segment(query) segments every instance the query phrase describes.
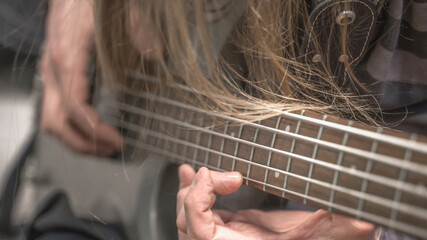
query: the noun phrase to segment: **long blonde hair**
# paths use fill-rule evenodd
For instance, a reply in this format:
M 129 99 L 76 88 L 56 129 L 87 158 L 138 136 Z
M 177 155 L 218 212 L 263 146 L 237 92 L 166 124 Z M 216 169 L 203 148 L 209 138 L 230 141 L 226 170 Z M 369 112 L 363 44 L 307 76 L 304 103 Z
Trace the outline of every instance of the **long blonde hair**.
M 341 54 L 346 54 L 349 47 L 347 24 L 339 25 L 335 24 L 335 15 L 329 19 L 331 25 L 337 25 L 338 31 L 331 31 L 330 41 L 322 43 L 314 42 L 315 48 L 325 56 L 321 64 L 305 63 L 301 55 L 303 30 L 309 23 L 309 10 L 305 0 L 265 0 L 261 1 L 251 0 L 245 1 L 243 14 L 233 28 L 219 54 L 215 54 L 217 47 L 213 40 L 213 33 L 209 31 L 209 24 L 213 23 L 206 19 L 206 4 L 222 6 L 218 0 L 129 0 L 123 1 L 101 0 L 96 2 L 96 25 L 98 58 L 104 78 L 111 84 L 134 84 L 128 80 L 131 72 L 157 77 L 157 91 L 181 83 L 203 94 L 198 97 L 196 102 L 203 108 L 251 120 L 259 120 L 277 114 L 277 110 L 290 111 L 300 109 L 310 109 L 375 123 L 380 112 L 373 98 L 354 75 L 349 60 L 344 59 L 346 70 L 352 81 L 352 88 L 344 90 L 331 69 L 331 65 L 327 56 L 331 48 L 340 47 Z M 161 43 L 163 50 L 150 53 L 156 55 L 149 58 L 144 54 L 138 51 L 132 42 L 129 22 L 130 9 L 136 7 L 142 11 L 150 26 L 152 40 Z M 352 9 L 352 1 L 341 1 L 334 6 L 336 12 Z M 140 91 L 154 91 L 152 87 L 145 86 Z M 200 45 L 197 50 L 193 38 L 199 39 Z M 237 0 L 229 0 L 228 4 L 236 4 Z M 339 39 L 338 43 L 332 39 Z

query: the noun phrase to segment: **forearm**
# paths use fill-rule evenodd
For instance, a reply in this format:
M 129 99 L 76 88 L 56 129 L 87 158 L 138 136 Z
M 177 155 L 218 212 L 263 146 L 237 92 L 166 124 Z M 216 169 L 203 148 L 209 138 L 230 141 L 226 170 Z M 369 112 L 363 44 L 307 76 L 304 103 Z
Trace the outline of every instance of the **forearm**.
M 93 13 L 94 7 L 94 0 L 50 0 L 49 5 L 48 16 L 46 25 L 47 29 L 46 38 L 47 41 L 55 40 L 56 43 L 58 39 L 60 39 L 59 43 L 67 43 L 71 41 L 76 44 L 76 47 L 81 47 L 90 48 L 94 40 L 94 17 Z M 74 37 L 69 38 L 70 35 Z
M 93 0 L 50 0 L 48 14 L 46 25 L 46 35 L 42 60 L 42 67 L 45 69 L 55 69 L 57 73 L 61 73 L 61 76 L 55 76 L 56 82 L 63 91 L 62 95 L 67 96 L 74 93 L 80 93 L 85 92 L 87 87 L 86 76 L 87 67 L 89 63 L 91 50 L 94 48 L 94 19 L 93 12 L 94 4 Z M 83 96 L 82 101 L 86 100 L 87 96 Z

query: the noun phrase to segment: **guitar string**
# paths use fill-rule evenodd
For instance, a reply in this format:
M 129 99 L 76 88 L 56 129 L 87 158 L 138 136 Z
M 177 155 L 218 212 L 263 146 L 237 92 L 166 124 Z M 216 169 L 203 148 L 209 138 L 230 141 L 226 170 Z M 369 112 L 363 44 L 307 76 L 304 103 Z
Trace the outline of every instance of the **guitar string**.
M 315 197 L 307 196 L 303 194 L 286 189 L 281 188 L 271 184 L 266 183 L 253 179 L 243 176 L 243 179 L 248 180 L 251 182 L 272 188 L 280 191 L 284 191 L 299 197 L 305 197 L 312 201 L 319 203 L 327 207 L 331 206 L 335 209 L 348 213 L 350 215 L 358 217 L 361 219 L 367 220 L 390 228 L 393 223 L 393 229 L 399 230 L 408 233 L 412 234 L 419 237 L 427 236 L 427 230 L 417 226 L 413 226 L 397 220 L 390 221 L 390 219 L 370 213 L 357 211 L 357 210 L 346 206 L 335 203 L 333 203 Z M 154 153 L 171 158 L 172 162 L 180 163 L 174 159 L 181 158 L 185 162 L 189 163 L 193 161 L 193 160 L 185 156 L 178 156 L 174 153 L 163 148 L 160 148 L 153 145 L 137 144 L 140 143 L 145 143 L 140 141 L 132 139 L 127 139 L 127 144 L 135 146 L 138 148 Z M 194 163 L 200 166 L 204 166 L 217 171 L 224 172 L 224 170 L 208 164 L 198 161 Z
M 143 132 L 143 133 L 160 139 L 174 142 L 175 144 L 179 144 L 195 149 L 212 153 L 229 158 L 261 168 L 265 170 L 269 170 L 300 179 L 329 189 L 333 189 L 339 192 L 342 192 L 358 198 L 372 202 L 391 208 L 393 207 L 399 210 L 399 211 L 414 215 L 418 217 L 427 219 L 427 211 L 421 208 L 408 205 L 400 202 L 396 205 L 393 201 L 384 198 L 369 194 L 363 194 L 355 190 L 339 186 L 333 185 L 329 183 L 288 172 L 272 167 L 268 167 L 258 163 L 232 155 L 211 149 L 186 141 L 182 139 L 166 135 L 134 124 L 123 121 L 117 124 L 125 129 L 139 133 Z M 135 139 L 127 137 L 125 140 L 135 141 Z
M 419 163 L 411 162 L 402 166 L 402 162 L 401 159 L 381 154 L 371 152 L 364 150 L 325 141 L 281 130 L 269 127 L 248 121 L 239 119 L 233 117 L 220 114 L 216 113 L 211 113 L 205 110 L 195 107 L 191 105 L 185 104 L 165 98 L 154 95 L 147 93 L 142 93 L 141 96 L 145 95 L 161 103 L 162 103 L 198 112 L 217 117 L 223 118 L 223 119 L 243 124 L 275 133 L 292 137 L 335 150 L 340 151 L 360 157 L 372 159 L 379 162 L 399 168 L 403 168 L 410 171 L 424 175 L 426 175 L 427 171 L 427 166 Z M 134 109 L 131 111 L 136 111 L 140 110 L 140 109 L 125 103 L 121 103 Z M 413 145 L 417 142 L 412 141 Z M 427 144 L 425 144 L 425 148 L 427 149 Z
M 400 181 L 389 178 L 384 177 L 366 173 L 352 168 L 348 168 L 340 166 L 337 166 L 331 163 L 326 162 L 308 157 L 299 155 L 294 153 L 290 153 L 286 151 L 273 148 L 237 138 L 221 133 L 216 132 L 208 129 L 193 125 L 177 120 L 166 117 L 152 112 L 148 112 L 144 110 L 138 108 L 138 114 L 146 117 L 150 117 L 160 121 L 165 121 L 173 124 L 178 125 L 195 130 L 198 130 L 210 133 L 215 135 L 221 137 L 234 141 L 239 142 L 262 149 L 269 151 L 273 151 L 282 155 L 294 157 L 307 162 L 312 163 L 338 171 L 345 172 L 345 173 L 359 177 L 365 178 L 371 181 L 379 183 L 390 187 L 395 188 L 396 185 L 400 185 Z M 415 185 L 408 183 L 404 183 L 402 190 L 414 193 L 419 195 L 426 194 L 426 190 L 423 186 L 419 185 Z M 127 108 L 126 110 L 131 110 Z
M 400 181 L 378 175 L 368 174 L 363 171 L 360 171 L 352 168 L 348 168 L 308 157 L 273 148 L 248 141 L 234 137 L 221 133 L 216 132 L 205 128 L 197 126 L 178 120 L 169 118 L 162 115 L 124 104 L 117 103 L 119 107 L 126 111 L 132 111 L 134 114 L 143 116 L 153 118 L 160 121 L 165 121 L 173 124 L 182 126 L 190 129 L 197 130 L 209 133 L 221 137 L 225 138 L 229 140 L 260 148 L 265 150 L 274 152 L 283 155 L 288 156 L 302 160 L 311 163 L 332 169 L 336 171 L 344 172 L 350 175 L 367 179 L 373 182 L 379 183 L 395 189 L 397 185 L 402 185 L 401 190 L 426 197 L 427 195 L 427 191 L 424 186 L 418 185 L 414 185 L 409 183 L 405 183 L 401 184 Z
M 412 150 L 421 152 L 425 154 L 427 150 L 425 146 L 427 146 L 426 144 L 421 144 L 409 142 L 406 139 L 388 136 L 380 135 L 376 135 L 376 137 L 380 137 L 379 139 L 375 139 L 381 142 L 386 142 L 388 141 L 383 141 L 382 137 L 387 137 L 387 139 L 396 139 L 402 141 L 403 144 L 391 141 L 388 142 L 389 144 L 398 146 L 403 145 L 407 145 L 406 149 L 407 148 L 409 148 Z M 354 134 L 355 135 L 359 135 L 363 137 L 365 137 L 364 132 L 369 134 L 372 132 L 360 129 L 355 129 L 345 128 L 341 130 L 347 132 Z M 338 130 L 342 126 L 338 124 L 334 123 L 331 122 L 332 126 L 328 126 L 328 127 L 335 128 L 335 126 L 338 126 Z M 303 121 L 317 120 L 318 119 L 299 119 Z M 419 236 L 425 236 L 425 233 L 421 233 L 423 234 L 419 234 Z M 291 113 L 285 113 L 281 112 L 279 113 L 288 114 L 293 114 Z M 157 82 L 157 79 L 154 79 L 154 82 Z M 314 121 L 313 124 L 319 124 Z M 137 76 L 139 77 L 142 75 L 138 74 Z M 194 89 L 190 89 L 191 92 Z M 182 87 L 189 88 L 185 86 L 184 86 Z M 295 117 L 299 117 L 298 115 Z M 320 124 L 324 124 L 322 123 L 320 122 Z M 374 139 L 376 138 L 372 138 L 370 139 Z
M 402 138 L 370 131 L 327 121 L 323 121 L 315 118 L 304 116 L 290 112 L 286 112 L 275 109 L 269 109 L 284 116 L 310 123 L 349 133 L 355 135 L 372 140 L 374 140 L 395 146 L 399 147 L 403 147 L 423 154 L 427 154 L 427 143 L 417 142 Z M 162 98 L 160 96 L 145 92 L 136 92 L 128 88 L 118 87 L 117 90 L 130 95 L 137 97 L 149 98 L 158 97 Z M 195 90 L 181 84 L 177 84 L 177 87 L 190 93 L 194 94 Z M 193 107 L 195 106 L 187 105 Z

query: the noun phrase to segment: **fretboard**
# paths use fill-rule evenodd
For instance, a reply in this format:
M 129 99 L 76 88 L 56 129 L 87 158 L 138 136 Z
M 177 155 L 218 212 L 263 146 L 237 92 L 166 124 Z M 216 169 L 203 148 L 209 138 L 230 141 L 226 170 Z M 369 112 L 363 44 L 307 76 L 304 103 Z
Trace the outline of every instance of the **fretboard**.
M 123 94 L 127 101 L 118 101 L 115 107 L 122 112 L 118 126 L 127 131 L 125 141 L 129 146 L 160 155 L 174 162 L 191 164 L 195 168 L 205 166 L 211 169 L 221 171 L 238 171 L 244 176 L 244 183 L 255 188 L 305 204 L 373 223 L 420 237 L 427 237 L 427 141 L 425 137 L 368 126 L 348 120 L 307 111 L 294 113 L 284 112 L 274 117 L 257 122 L 251 122 L 220 114 L 209 112 L 191 105 L 168 98 L 145 93 L 135 93 L 127 89 Z M 155 109 L 146 108 L 144 102 L 148 98 L 158 103 Z

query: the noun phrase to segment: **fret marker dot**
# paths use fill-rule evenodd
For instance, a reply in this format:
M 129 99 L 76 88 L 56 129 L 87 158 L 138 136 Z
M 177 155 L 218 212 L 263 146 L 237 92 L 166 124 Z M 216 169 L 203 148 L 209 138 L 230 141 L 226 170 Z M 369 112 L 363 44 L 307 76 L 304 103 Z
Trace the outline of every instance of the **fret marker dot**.
M 351 165 L 350 168 L 352 173 L 354 173 L 357 169 L 356 165 Z
M 416 188 L 416 192 L 419 194 L 422 194 L 425 189 L 424 185 L 422 183 L 418 183 Z
M 233 137 L 236 135 L 234 134 L 236 133 L 232 132 L 229 134 Z
M 287 125 L 285 129 L 285 131 L 289 132 L 290 130 L 290 125 Z
M 275 172 L 275 177 L 278 178 L 280 174 L 279 172 Z

